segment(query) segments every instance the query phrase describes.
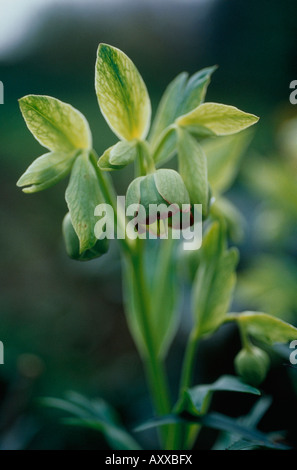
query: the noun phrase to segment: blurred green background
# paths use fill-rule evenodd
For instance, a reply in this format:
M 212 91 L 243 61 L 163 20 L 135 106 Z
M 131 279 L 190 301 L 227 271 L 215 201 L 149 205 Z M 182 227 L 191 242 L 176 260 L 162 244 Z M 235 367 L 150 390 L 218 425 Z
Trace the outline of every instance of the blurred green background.
M 61 232 L 61 223 L 66 210 L 64 198 L 65 182 L 44 192 L 26 196 L 14 184 L 31 162 L 44 152 L 26 128 L 16 101 L 26 94 L 46 94 L 70 103 L 81 111 L 89 120 L 98 154 L 117 141 L 100 114 L 94 90 L 94 68 L 97 45 L 103 42 L 119 47 L 134 61 L 147 84 L 154 112 L 167 83 L 182 71 L 194 72 L 206 66 L 218 64 L 207 95 L 207 100 L 230 104 L 260 116 L 252 141 L 241 162 L 241 167 L 233 185 L 226 195 L 242 213 L 244 237 L 236 240 L 241 254 L 238 281 L 233 310 L 256 309 L 277 315 L 297 325 L 296 264 L 297 200 L 297 109 L 289 101 L 289 83 L 297 77 L 296 1 L 292 0 L 269 0 L 243 2 L 238 0 L 84 1 L 1 1 L 0 25 L 0 80 L 4 83 L 5 103 L 0 106 L 0 179 L 1 248 L 0 337 L 5 349 L 5 364 L 0 366 L 0 448 L 63 449 L 97 449 L 108 448 L 103 438 L 93 431 L 66 427 L 59 422 L 59 413 L 39 407 L 38 396 L 62 396 L 66 390 L 76 390 L 90 397 L 100 396 L 112 403 L 129 429 L 152 415 L 141 365 L 125 323 L 122 304 L 120 261 L 115 245 L 104 258 L 84 264 L 69 260 L 65 254 Z M 275 354 L 272 369 L 262 387 L 264 392 L 273 396 L 273 403 L 262 424 L 264 430 L 287 430 L 290 444 L 297 444 L 295 427 L 297 371 L 283 366 L 284 359 Z M 201 345 L 195 381 L 207 383 L 223 373 L 234 373 L 233 358 L 240 346 L 237 330 L 229 325 Z M 185 280 L 185 299 L 180 329 L 168 359 L 168 367 L 172 388 L 176 392 L 179 368 L 190 323 L 188 286 Z M 216 409 L 234 416 L 247 412 L 253 401 L 221 395 L 215 401 Z M 120 193 L 124 194 L 131 172 L 129 168 L 116 174 L 115 183 Z M 215 433 L 204 431 L 198 443 L 199 448 L 209 447 L 215 438 Z M 137 437 L 149 447 L 155 445 L 155 432 L 148 432 Z

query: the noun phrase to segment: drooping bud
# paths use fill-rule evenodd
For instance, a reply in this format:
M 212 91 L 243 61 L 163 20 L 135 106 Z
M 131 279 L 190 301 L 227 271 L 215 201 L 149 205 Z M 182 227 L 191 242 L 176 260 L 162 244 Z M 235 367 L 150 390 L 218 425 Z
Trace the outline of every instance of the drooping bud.
M 64 218 L 62 225 L 62 230 L 67 254 L 70 258 L 81 261 L 85 261 L 93 259 L 99 257 L 107 252 L 108 248 L 108 240 L 106 239 L 98 240 L 92 248 L 84 251 L 80 254 L 79 239 L 72 225 L 70 213 L 67 213 Z
M 168 219 L 168 224 L 174 228 L 181 228 L 181 212 L 188 212 L 190 216 L 190 200 L 188 192 L 180 175 L 175 171 L 171 169 L 159 169 L 153 173 L 137 178 L 129 185 L 126 196 L 126 208 L 132 207 L 134 213 L 136 212 L 140 225 L 147 226 L 151 226 L 158 221 Z M 131 213 L 126 213 L 131 216 L 135 214 Z
M 234 364 L 237 374 L 241 376 L 244 381 L 252 385 L 257 386 L 263 382 L 267 374 L 270 364 L 270 360 L 268 354 L 263 350 L 254 346 L 252 346 L 247 349 L 243 349 L 236 355 Z

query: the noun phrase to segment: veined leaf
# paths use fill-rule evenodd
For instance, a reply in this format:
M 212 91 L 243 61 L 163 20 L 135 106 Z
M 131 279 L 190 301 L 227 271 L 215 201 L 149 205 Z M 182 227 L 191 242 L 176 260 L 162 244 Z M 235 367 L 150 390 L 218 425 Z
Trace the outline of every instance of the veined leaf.
M 95 170 L 89 158 L 89 154 L 86 150 L 78 156 L 73 166 L 69 183 L 65 195 L 71 218 L 72 223 L 80 243 L 80 254 L 89 249 L 93 248 L 97 240 L 94 231 L 96 220 L 94 214 L 94 210 L 96 206 L 104 201 L 99 185 Z
M 246 331 L 249 335 L 261 341 L 270 345 L 278 342 L 281 343 L 285 343 L 292 340 L 297 339 L 297 328 L 277 318 L 265 313 L 251 312 L 244 312 L 240 314 L 232 314 L 228 315 L 228 319 L 237 321 Z
M 27 169 L 17 182 L 17 186 L 23 187 L 23 192 L 28 193 L 32 193 L 40 191 L 52 186 L 65 177 L 70 171 L 78 151 L 73 151 L 69 153 L 50 152 L 43 155 L 35 160 Z
M 138 154 L 137 139 L 132 141 L 121 141 L 106 150 L 100 158 L 98 162 L 98 166 L 103 170 L 111 170 L 120 169 L 133 162 Z
M 33 136 L 45 147 L 52 151 L 59 152 L 70 152 L 76 149 L 87 149 L 92 147 L 92 140 L 89 126 L 84 116 L 77 110 L 70 105 L 49 96 L 29 95 L 19 99 L 20 108 L 26 123 Z
M 178 156 L 179 172 L 183 179 L 190 196 L 191 204 L 202 204 L 202 211 L 203 215 L 207 215 L 208 209 L 208 200 L 209 190 L 208 186 L 207 165 L 206 157 L 202 148 L 188 132 L 180 129 L 178 133 Z
M 201 385 L 185 390 L 183 395 L 176 407 L 175 412 L 178 413 L 187 412 L 198 415 L 204 412 L 209 404 L 209 401 L 214 391 L 226 391 L 248 393 L 256 395 L 260 395 L 260 391 L 258 389 L 244 383 L 237 377 L 229 375 L 222 376 L 212 384 Z
M 143 140 L 146 136 L 149 128 L 151 115 L 151 106 L 150 101 L 146 87 L 142 78 L 132 61 L 121 51 L 114 47 L 104 44 L 100 44 L 98 49 L 97 56 L 95 80 L 96 91 L 99 105 L 102 113 L 113 132 L 121 139 L 132 140 L 138 138 Z
M 243 112 L 237 108 L 232 106 L 215 103 L 204 103 L 188 113 L 178 118 L 176 122 L 179 126 L 188 128 L 187 129 L 196 135 L 206 136 L 207 135 L 227 135 L 239 132 L 247 128 L 256 123 L 259 119 L 257 116 Z
M 187 73 L 182 73 L 175 78 L 169 85 L 165 91 L 158 108 L 151 132 L 150 139 L 154 144 L 163 131 L 174 122 L 177 117 L 187 113 L 197 107 L 204 99 L 208 85 L 210 81 L 211 74 L 215 71 L 216 66 L 203 69 L 199 71 L 189 78 Z

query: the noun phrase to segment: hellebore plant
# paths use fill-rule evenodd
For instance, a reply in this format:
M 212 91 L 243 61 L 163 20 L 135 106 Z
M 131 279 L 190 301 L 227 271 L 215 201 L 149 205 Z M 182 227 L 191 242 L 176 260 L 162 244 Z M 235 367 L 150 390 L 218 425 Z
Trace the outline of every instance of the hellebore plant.
M 212 394 L 219 390 L 259 394 L 258 385 L 264 380 L 269 366 L 269 356 L 264 349 L 276 342 L 286 342 L 297 338 L 297 330 L 292 326 L 268 314 L 253 312 L 227 314 L 233 291 L 238 254 L 236 249 L 227 247 L 227 236 L 231 233 L 234 210 L 221 195 L 235 170 L 237 158 L 245 144 L 241 134 L 232 136 L 258 122 L 258 118 L 231 106 L 203 101 L 215 66 L 206 68 L 191 76 L 183 72 L 169 85 L 162 98 L 151 128 L 151 104 L 143 79 L 130 59 L 119 49 L 100 43 L 97 54 L 95 84 L 100 111 L 119 141 L 98 157 L 92 146 L 92 138 L 89 126 L 84 116 L 70 105 L 49 96 L 28 95 L 20 99 L 20 108 L 29 129 L 37 140 L 50 151 L 34 161 L 16 183 L 27 193 L 38 192 L 51 186 L 70 174 L 65 196 L 69 211 L 63 220 L 63 234 L 68 255 L 76 260 L 87 260 L 104 255 L 109 245 L 105 230 L 108 219 L 95 228 L 98 217 L 95 208 L 104 202 L 113 209 L 113 224 L 123 263 L 123 294 L 128 325 L 144 365 L 156 416 L 138 430 L 153 426 L 158 427 L 161 449 L 189 449 L 194 445 L 198 432 L 203 425 L 235 433 L 256 446 L 281 447 L 257 430 L 241 426 L 230 418 L 208 412 Z M 192 215 L 195 203 L 202 205 L 203 239 L 201 248 L 192 254 L 192 305 L 193 323 L 185 353 L 178 399 L 172 403 L 164 362 L 178 326 L 178 303 L 180 291 L 177 275 L 177 265 L 185 254 L 179 241 L 172 236 L 174 229 L 170 213 L 168 217 L 167 239 L 159 239 L 152 244 L 144 237 L 152 224 L 157 224 L 156 233 L 160 235 L 161 212 L 153 221 L 146 217 L 150 204 L 175 205 L 178 214 L 182 216 L 183 204 L 188 205 Z M 198 343 L 202 338 L 213 334 L 223 323 L 232 321 L 238 323 L 243 346 L 235 360 L 235 369 L 240 377 L 224 375 L 212 384 L 193 386 L 192 377 Z M 47 403 L 72 412 L 80 423 L 94 427 L 103 432 L 111 447 L 118 449 L 138 449 L 139 445 L 122 427 L 103 402 L 96 406 L 73 393 L 68 401 L 49 399 Z M 134 164 L 135 178 L 127 188 L 126 205 L 144 206 L 145 213 L 142 222 L 134 226 L 133 235 L 117 237 L 117 231 L 122 231 L 126 223 L 125 209 L 117 206 L 117 196 L 108 172 L 119 170 L 129 164 Z M 176 155 L 179 170 L 159 168 Z

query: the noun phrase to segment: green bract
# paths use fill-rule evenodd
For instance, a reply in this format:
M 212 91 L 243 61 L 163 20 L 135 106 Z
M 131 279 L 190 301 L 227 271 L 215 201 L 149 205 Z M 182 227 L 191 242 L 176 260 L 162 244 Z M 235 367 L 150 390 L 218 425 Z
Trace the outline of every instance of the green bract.
M 96 220 L 94 214 L 94 210 L 96 206 L 104 201 L 94 166 L 90 160 L 89 152 L 85 151 L 78 156 L 73 166 L 70 179 L 65 196 L 74 229 L 79 239 L 80 247 L 80 255 L 85 251 L 93 248 L 97 240 L 94 231 Z
M 202 213 L 205 217 L 208 213 L 209 197 L 209 189 L 207 171 L 207 162 L 205 154 L 202 147 L 198 143 L 187 131 L 180 129 L 178 133 L 178 154 L 179 172 L 183 179 L 189 193 L 191 204 L 202 204 Z
M 215 103 L 204 103 L 193 110 L 177 119 L 176 123 L 181 127 L 185 127 L 196 135 L 201 136 L 215 135 L 220 136 L 232 134 L 239 132 L 247 128 L 256 123 L 259 119 L 257 116 L 246 113 L 233 106 L 226 105 Z
M 133 63 L 123 52 L 116 48 L 105 44 L 100 44 L 98 49 L 96 67 L 95 84 L 98 101 L 101 111 L 113 132 L 121 139 L 132 140 L 136 138 L 142 139 L 146 137 L 149 128 L 151 115 L 151 106 L 146 87 L 141 76 Z
M 160 102 L 152 128 L 150 138 L 150 140 L 155 141 L 165 128 L 169 126 L 180 116 L 187 113 L 199 105 L 204 100 L 208 85 L 210 81 L 211 74 L 215 71 L 216 66 L 210 67 L 201 70 L 188 79 L 188 73 L 183 73 L 177 76 L 170 84 L 167 88 Z
M 25 193 L 31 193 L 40 191 L 52 186 L 65 177 L 70 171 L 73 164 L 74 160 L 77 155 L 77 151 L 71 151 L 73 152 L 65 153 L 53 152 L 47 153 L 35 160 L 17 182 L 17 186 L 22 187 Z
M 89 126 L 84 116 L 77 110 L 70 105 L 59 100 L 48 96 L 28 95 L 19 100 L 20 107 L 24 118 L 29 129 L 40 144 L 52 151 L 68 153 L 76 149 L 87 149 L 92 147 L 92 140 Z
M 70 213 L 67 213 L 63 219 L 62 228 L 66 251 L 69 257 L 75 260 L 84 261 L 90 260 L 102 256 L 108 249 L 108 240 L 106 239 L 98 240 L 92 248 L 84 251 L 80 253 L 80 244 L 79 239 L 72 225 Z
M 98 165 L 100 169 L 105 170 L 111 170 L 120 169 L 131 163 L 137 158 L 138 152 L 137 140 L 130 141 L 121 141 L 106 150 L 103 155 L 99 158 Z
M 290 324 L 268 314 L 259 312 L 251 312 L 249 311 L 238 314 L 229 314 L 226 320 L 235 320 L 247 334 L 264 343 L 271 345 L 278 342 L 283 343 L 297 339 L 297 329 Z

